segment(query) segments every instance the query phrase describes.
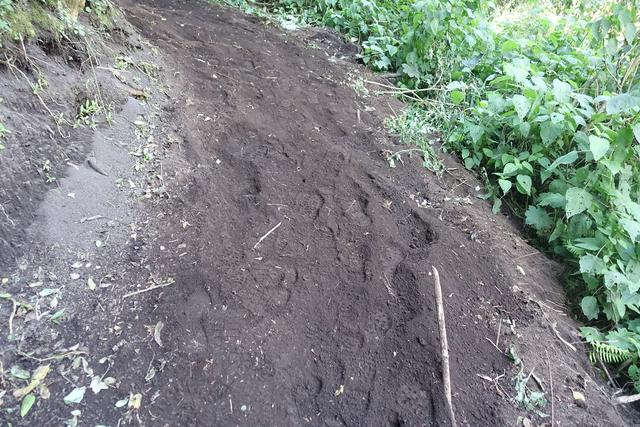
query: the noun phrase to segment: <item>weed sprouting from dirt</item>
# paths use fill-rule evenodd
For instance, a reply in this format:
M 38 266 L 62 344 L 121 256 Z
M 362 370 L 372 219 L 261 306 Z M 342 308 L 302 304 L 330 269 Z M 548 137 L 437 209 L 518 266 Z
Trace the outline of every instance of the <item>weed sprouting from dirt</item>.
M 87 126 L 95 130 L 96 125 L 97 125 L 95 117 L 100 112 L 102 108 L 99 104 L 95 99 L 87 99 L 85 102 L 80 104 L 78 111 L 75 117 L 74 127 Z
M 79 23 L 77 18 L 78 14 L 83 12 L 87 14 L 92 24 L 92 30 L 97 31 L 107 30 L 114 27 L 117 10 L 109 0 L 87 0 L 84 10 L 78 10 L 84 2 L 76 2 L 79 4 L 73 6 L 64 2 L 49 0 L 38 1 L 34 0 L 0 0 L 0 45 L 4 45 L 8 42 L 40 37 L 45 34 L 59 40 L 67 38 L 71 35 L 76 36 L 85 36 L 88 30 Z
M 5 147 L 2 142 L 8 133 L 10 133 L 10 130 L 6 127 L 4 123 L 0 122 L 0 151 L 2 151 Z
M 515 388 L 516 394 L 513 398 L 515 403 L 527 410 L 536 412 L 540 416 L 542 417 L 547 416 L 539 411 L 547 405 L 547 400 L 543 391 L 532 391 L 528 388 L 528 384 L 531 378 L 536 378 L 533 369 L 526 376 L 524 372 L 524 364 L 518 353 L 517 349 L 514 345 L 510 345 L 506 354 L 513 362 L 519 370 L 514 379 L 515 383 Z
M 386 120 L 385 124 L 389 132 L 397 136 L 401 142 L 409 146 L 417 146 L 423 158 L 423 163 L 425 167 L 434 172 L 439 174 L 444 170 L 444 166 L 441 160 L 436 153 L 436 148 L 433 146 L 435 129 L 432 128 L 431 123 L 425 115 L 424 110 L 416 107 L 409 107 L 405 111 L 398 115 L 390 117 Z M 395 166 L 395 162 L 406 150 L 401 150 L 400 152 L 392 153 L 387 159 L 392 167 Z

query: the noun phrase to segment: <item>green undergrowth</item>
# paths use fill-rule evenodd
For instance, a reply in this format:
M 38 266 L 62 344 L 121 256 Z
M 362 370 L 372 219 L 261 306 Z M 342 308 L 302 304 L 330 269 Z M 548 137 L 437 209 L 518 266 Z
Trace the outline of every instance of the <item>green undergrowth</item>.
M 79 2 L 76 0 L 0 0 L 0 46 L 10 43 L 38 37 L 43 34 L 58 39 L 70 35 L 84 36 L 87 29 L 81 25 L 71 11 L 70 5 Z M 92 23 L 92 30 L 108 28 L 112 27 L 115 10 L 110 0 L 94 0 L 85 2 L 84 9 L 78 12 L 86 15 Z
M 506 210 L 522 220 L 534 244 L 567 265 L 566 287 L 576 306 L 577 314 L 593 325 L 581 331 L 592 347 L 594 360 L 626 365 L 628 376 L 640 391 L 640 371 L 637 366 L 640 345 L 640 78 L 639 1 L 559 0 L 500 1 L 478 0 L 276 0 L 270 3 L 230 0 L 232 4 L 254 14 L 276 16 L 299 25 L 324 25 L 335 29 L 362 47 L 361 60 L 374 70 L 398 74 L 396 94 L 414 103 L 414 112 L 408 117 L 419 130 L 427 126 L 438 128 L 446 138 L 444 148 L 458 154 L 467 168 L 476 171 L 484 181 L 495 212 Z M 410 133 L 406 122 L 391 124 L 420 147 L 420 132 Z

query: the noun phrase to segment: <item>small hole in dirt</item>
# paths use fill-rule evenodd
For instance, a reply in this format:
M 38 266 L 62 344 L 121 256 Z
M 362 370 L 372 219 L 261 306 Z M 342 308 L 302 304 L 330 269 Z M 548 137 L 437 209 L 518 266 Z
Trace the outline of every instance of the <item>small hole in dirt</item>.
M 43 51 L 47 56 L 58 56 L 63 54 L 60 44 L 55 40 L 50 38 L 40 39 L 37 42 L 38 45 Z
M 38 45 L 47 56 L 53 57 L 55 56 L 60 57 L 69 65 L 78 69 L 82 67 L 82 64 L 88 56 L 84 51 L 79 49 L 69 42 L 63 40 L 59 40 L 54 37 L 43 37 L 37 40 Z
M 412 249 L 420 249 L 436 241 L 438 237 L 429 224 L 422 219 L 417 214 L 413 213 L 404 224 L 409 227 L 409 247 Z

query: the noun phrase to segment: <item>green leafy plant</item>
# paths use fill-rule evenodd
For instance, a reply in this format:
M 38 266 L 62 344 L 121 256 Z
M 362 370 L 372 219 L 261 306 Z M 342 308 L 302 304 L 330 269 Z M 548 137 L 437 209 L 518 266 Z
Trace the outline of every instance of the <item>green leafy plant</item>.
M 97 124 L 96 120 L 96 116 L 102 109 L 101 105 L 97 100 L 93 99 L 87 99 L 84 103 L 80 104 L 78 111 L 76 115 L 75 120 L 74 127 L 79 127 L 86 126 L 91 128 L 95 128 Z
M 9 30 L 9 25 L 8 16 L 13 10 L 13 5 L 11 0 L 0 0 L 0 33 L 3 33 Z
M 2 143 L 7 134 L 11 132 L 9 130 L 1 121 L 0 124 L 0 152 L 5 149 L 5 145 Z
M 433 139 L 428 136 L 436 132 L 422 108 L 410 107 L 403 112 L 402 114 L 388 118 L 385 123 L 388 130 L 395 135 L 406 145 L 419 147 L 414 150 L 421 153 L 423 160 L 423 165 L 430 170 L 437 173 L 441 173 L 444 169 L 444 165 L 437 155 L 433 145 Z M 404 153 L 410 153 L 413 149 L 405 150 L 407 149 L 396 152 L 389 152 L 387 159 L 391 166 L 395 166 L 396 161 L 401 160 L 400 156 Z

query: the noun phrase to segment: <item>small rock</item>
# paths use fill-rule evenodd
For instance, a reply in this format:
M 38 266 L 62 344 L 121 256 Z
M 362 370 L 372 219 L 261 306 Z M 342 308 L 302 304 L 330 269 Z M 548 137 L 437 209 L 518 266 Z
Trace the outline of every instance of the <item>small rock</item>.
M 584 394 L 578 391 L 572 390 L 573 398 L 576 404 L 580 407 L 585 408 L 586 406 L 586 400 Z

